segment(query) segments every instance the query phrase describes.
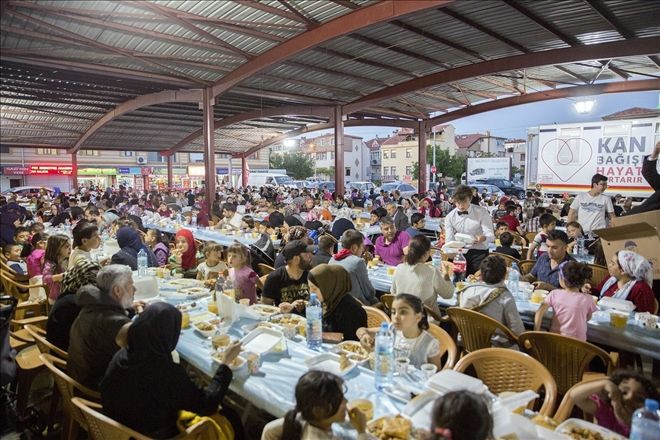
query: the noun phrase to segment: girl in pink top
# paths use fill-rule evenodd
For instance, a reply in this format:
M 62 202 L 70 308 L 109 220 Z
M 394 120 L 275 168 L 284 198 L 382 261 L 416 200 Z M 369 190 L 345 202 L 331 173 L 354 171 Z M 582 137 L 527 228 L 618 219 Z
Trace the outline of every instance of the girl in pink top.
M 21 256 L 25 259 L 27 267 L 27 273 L 30 278 L 41 275 L 44 263 L 44 258 L 47 240 L 48 240 L 48 234 L 41 232 L 36 232 L 31 238 L 30 243 L 26 245 L 23 249 Z
M 228 254 L 229 278 L 233 281 L 236 292 L 236 299 L 248 298 L 251 304 L 257 303 L 256 286 L 260 281 L 258 276 L 250 266 L 250 254 L 248 248 L 238 243 L 229 247 Z
M 554 290 L 547 295 L 544 302 L 536 312 L 535 321 L 535 330 L 540 329 L 543 317 L 548 308 L 552 306 L 554 313 L 550 329 L 552 332 L 586 341 L 587 337 L 587 322 L 591 317 L 592 313 L 597 310 L 595 298 L 589 294 L 581 291 L 584 285 L 591 279 L 592 271 L 587 265 L 572 260 L 559 265 L 559 281 L 562 288 Z
M 48 288 L 49 303 L 53 304 L 60 294 L 61 283 L 63 279 L 65 271 L 68 266 L 68 259 L 71 252 L 71 244 L 69 238 L 65 235 L 59 233 L 48 238 L 44 260 L 45 262 L 43 270 L 43 282 Z

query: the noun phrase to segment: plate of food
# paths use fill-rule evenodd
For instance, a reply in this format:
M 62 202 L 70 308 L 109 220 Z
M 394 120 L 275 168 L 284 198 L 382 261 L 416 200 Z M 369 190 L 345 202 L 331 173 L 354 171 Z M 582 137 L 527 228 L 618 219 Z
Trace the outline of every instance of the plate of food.
M 368 361 L 369 357 L 369 351 L 363 347 L 359 342 L 351 341 L 344 341 L 337 345 L 337 350 L 339 353 L 343 353 L 347 355 L 350 360 L 358 363 L 362 363 Z
M 217 330 L 217 326 L 212 323 L 208 321 L 200 321 L 193 324 L 194 329 L 205 337 L 209 337 L 213 335 Z
M 306 325 L 306 319 L 299 315 L 288 313 L 285 314 L 279 314 L 271 315 L 268 320 L 271 323 L 284 326 L 288 325 L 292 325 L 296 326 L 301 325 Z
M 211 291 L 206 287 L 187 287 L 189 288 L 185 288 L 179 289 L 179 292 L 183 293 L 189 296 L 190 297 L 199 297 L 206 296 L 211 294 Z
M 625 440 L 625 437 L 598 425 L 579 419 L 571 418 L 566 420 L 557 427 L 555 431 L 565 435 L 574 440 Z
M 238 356 L 228 365 L 227 366 L 233 371 L 235 371 L 241 369 L 246 363 L 246 359 L 240 356 Z M 222 363 L 222 353 L 220 352 L 214 352 L 211 356 L 214 361 L 219 364 Z
M 378 439 L 381 440 L 418 440 L 423 438 L 418 431 L 414 430 L 411 420 L 401 415 L 397 415 L 393 416 L 387 416 L 379 418 L 368 423 L 367 427 L 367 431 Z
M 305 362 L 310 370 L 318 370 L 332 373 L 338 376 L 344 376 L 354 369 L 358 364 L 354 361 L 350 360 L 346 354 L 342 353 L 338 355 L 333 353 L 324 353 L 306 360 Z
M 269 317 L 275 314 L 281 313 L 279 307 L 263 304 L 255 304 L 249 307 L 250 309 L 258 314 L 263 317 Z
M 179 311 L 184 312 L 188 312 L 192 310 L 194 310 L 200 307 L 198 303 L 194 301 L 189 301 L 191 302 L 184 302 L 180 303 L 175 306 Z
M 177 288 L 181 288 L 194 287 L 199 285 L 200 283 L 199 281 L 195 279 L 179 278 L 177 279 L 173 279 L 166 282 L 163 284 L 167 284 L 173 286 Z

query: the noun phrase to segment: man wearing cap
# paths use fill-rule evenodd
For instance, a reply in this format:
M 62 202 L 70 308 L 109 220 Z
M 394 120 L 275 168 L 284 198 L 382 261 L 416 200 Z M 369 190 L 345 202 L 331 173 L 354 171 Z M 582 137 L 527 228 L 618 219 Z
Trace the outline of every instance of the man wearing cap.
M 311 269 L 312 255 L 315 247 L 309 246 L 303 240 L 293 240 L 286 245 L 282 251 L 286 261 L 286 265 L 279 268 L 269 274 L 265 282 L 262 297 L 262 303 L 270 305 L 278 305 L 283 313 L 288 313 L 294 310 L 300 312 L 304 312 L 304 301 L 309 300 L 309 288 L 307 282 L 308 271 Z

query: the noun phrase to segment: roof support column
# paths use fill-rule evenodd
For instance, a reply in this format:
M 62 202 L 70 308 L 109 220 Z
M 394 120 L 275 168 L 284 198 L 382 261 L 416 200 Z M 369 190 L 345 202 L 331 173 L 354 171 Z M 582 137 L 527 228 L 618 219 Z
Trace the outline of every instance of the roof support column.
M 249 172 L 249 168 L 247 160 L 247 156 L 244 154 L 242 155 L 241 156 L 241 185 L 244 189 L 248 186 Z
M 205 164 L 205 200 L 211 210 L 214 202 L 215 202 L 216 184 L 215 155 L 214 122 L 214 117 L 213 108 L 214 100 L 211 87 L 203 90 L 203 99 L 202 103 L 203 117 L 204 156 Z
M 427 150 L 426 127 L 424 121 L 420 121 L 418 128 L 418 166 L 419 170 L 418 175 L 419 176 L 418 183 L 418 190 L 419 194 L 424 194 L 427 190 L 426 186 L 427 174 L 426 168 L 427 164 Z
M 335 150 L 335 189 L 336 195 L 343 195 L 344 193 L 344 133 L 342 109 L 341 106 L 336 106 L 334 110 L 334 128 Z
M 73 191 L 77 191 L 78 189 L 78 174 L 77 153 L 75 152 L 71 154 L 72 171 L 71 172 L 72 182 L 72 186 L 71 190 Z
M 167 158 L 167 184 L 168 190 L 173 188 L 173 183 L 173 155 L 168 155 Z

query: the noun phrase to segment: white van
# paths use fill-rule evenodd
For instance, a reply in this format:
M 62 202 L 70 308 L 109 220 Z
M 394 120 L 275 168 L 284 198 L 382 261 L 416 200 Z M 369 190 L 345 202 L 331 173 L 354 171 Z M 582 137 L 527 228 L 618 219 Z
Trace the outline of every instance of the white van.
M 286 174 L 272 173 L 250 173 L 248 180 L 248 185 L 253 186 L 261 187 L 262 186 L 289 186 L 294 187 L 296 186 L 292 178 Z

